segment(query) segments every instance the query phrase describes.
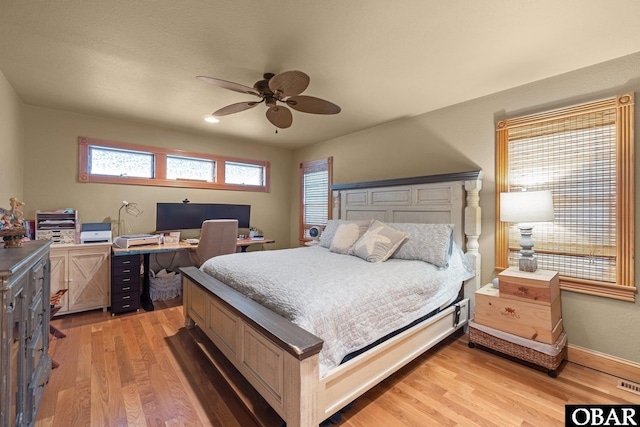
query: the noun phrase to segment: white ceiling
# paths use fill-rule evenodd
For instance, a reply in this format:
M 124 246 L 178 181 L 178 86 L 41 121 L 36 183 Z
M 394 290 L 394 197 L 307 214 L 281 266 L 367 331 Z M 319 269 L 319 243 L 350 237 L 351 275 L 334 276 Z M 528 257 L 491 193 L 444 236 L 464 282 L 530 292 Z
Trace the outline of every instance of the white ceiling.
M 408 117 L 640 51 L 640 2 L 636 0 L 397 0 L 191 0 L 187 1 L 165 0 L 0 0 L 0 70 L 25 103 L 84 113 L 141 121 L 216 135 L 232 136 L 283 147 L 296 147 L 344 135 L 403 117 Z M 343 107 L 339 115 L 320 116 L 293 111 L 293 126 L 278 132 L 266 119 L 264 106 L 224 117 L 218 124 L 206 124 L 203 117 L 228 104 L 256 99 L 198 81 L 196 75 L 210 76 L 251 86 L 266 72 L 278 72 L 301 69 L 312 78 L 304 94 L 324 98 Z

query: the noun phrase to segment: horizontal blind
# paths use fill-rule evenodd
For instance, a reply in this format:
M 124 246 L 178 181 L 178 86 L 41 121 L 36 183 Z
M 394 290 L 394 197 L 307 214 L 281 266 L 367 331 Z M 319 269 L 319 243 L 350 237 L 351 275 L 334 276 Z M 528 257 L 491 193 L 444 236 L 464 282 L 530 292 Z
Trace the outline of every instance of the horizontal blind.
M 635 301 L 634 220 L 634 93 L 626 93 L 616 97 L 560 109 L 500 121 L 496 123 L 496 193 L 527 190 L 552 190 L 556 218 L 552 222 L 535 224 L 533 238 L 540 268 L 559 271 L 561 289 L 631 301 Z M 499 221 L 500 198 L 496 199 L 496 268 L 500 270 L 518 264 L 520 235 L 516 225 L 503 223 Z
M 535 224 L 533 235 L 539 268 L 559 271 L 561 275 L 584 279 L 616 283 L 616 142 L 615 109 L 522 126 L 509 131 L 509 146 L 508 179 L 510 191 L 551 189 L 554 197 L 555 218 L 553 222 Z M 509 230 L 509 265 L 518 265 L 520 232 L 514 224 Z
M 300 232 L 299 237 L 301 241 L 312 239 L 309 235 L 309 229 L 313 226 L 321 226 L 326 225 L 330 217 L 329 208 L 330 210 L 329 192 L 331 184 L 332 158 L 328 158 L 309 162 L 301 163 L 300 168 Z
M 306 173 L 305 172 L 303 180 L 304 185 L 303 192 L 304 216 L 304 223 L 308 225 L 326 225 L 328 214 L 328 170 Z

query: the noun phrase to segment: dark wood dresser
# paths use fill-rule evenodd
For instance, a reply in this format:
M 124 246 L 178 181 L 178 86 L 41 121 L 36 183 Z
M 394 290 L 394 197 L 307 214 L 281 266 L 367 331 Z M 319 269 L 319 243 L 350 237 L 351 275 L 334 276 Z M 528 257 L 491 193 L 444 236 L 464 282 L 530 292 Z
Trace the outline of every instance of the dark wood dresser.
M 1 297 L 0 338 L 0 426 L 29 426 L 34 424 L 45 386 L 49 379 L 51 368 L 51 359 L 49 355 L 50 271 L 49 253 L 51 241 L 31 241 L 18 248 L 0 248 L 0 293 Z

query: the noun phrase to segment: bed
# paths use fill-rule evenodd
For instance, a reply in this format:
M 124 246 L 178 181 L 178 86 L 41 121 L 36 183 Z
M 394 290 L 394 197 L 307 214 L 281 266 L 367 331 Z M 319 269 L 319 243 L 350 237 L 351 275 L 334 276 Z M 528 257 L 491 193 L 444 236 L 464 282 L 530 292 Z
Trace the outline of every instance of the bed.
M 367 336 L 336 343 L 329 336 L 335 325 L 314 324 L 314 319 L 322 317 L 331 303 L 324 300 L 322 308 L 303 314 L 296 304 L 324 297 L 316 281 L 330 280 L 329 271 L 353 271 L 352 276 L 345 278 L 354 302 L 360 303 L 359 289 L 383 285 L 391 279 L 384 279 L 381 284 L 371 285 L 372 279 L 361 279 L 372 264 L 356 256 L 337 253 L 321 246 L 225 256 L 199 269 L 192 267 L 183 268 L 185 327 L 190 328 L 197 325 L 289 426 L 316 426 L 438 342 L 467 324 L 475 290 L 479 289 L 480 263 L 478 240 L 480 232 L 479 192 L 481 188 L 481 172 L 462 173 L 333 186 L 333 217 L 342 221 L 392 224 L 453 224 L 453 247 L 446 265 L 435 268 L 426 262 L 391 259 L 376 264 L 376 274 L 382 278 L 401 275 L 405 269 L 417 267 L 405 277 L 441 275 L 445 283 L 449 265 L 459 262 L 470 267 L 468 274 L 454 277 L 452 281 L 465 282 L 432 291 L 441 297 L 428 304 L 413 302 L 410 308 L 384 305 L 389 311 L 403 313 L 411 311 L 411 319 L 426 318 L 420 322 L 410 322 L 401 316 L 380 321 L 382 329 Z M 244 269 L 265 273 L 261 280 L 266 289 L 259 295 L 243 284 L 249 279 L 235 275 L 241 268 L 235 263 L 243 256 L 247 257 Z M 259 266 L 268 264 L 267 256 L 281 257 L 280 264 L 297 262 L 308 266 L 297 271 L 271 275 Z M 350 296 L 343 296 L 335 307 L 344 316 L 352 313 L 351 321 L 338 317 L 343 324 L 358 324 L 367 321 L 360 306 L 355 309 L 343 303 Z M 263 298 L 267 293 L 289 295 L 282 304 Z M 388 295 L 391 287 L 380 289 L 379 295 Z M 319 261 L 315 264 L 305 261 L 305 257 Z M 410 296 L 421 293 L 416 289 L 409 291 Z

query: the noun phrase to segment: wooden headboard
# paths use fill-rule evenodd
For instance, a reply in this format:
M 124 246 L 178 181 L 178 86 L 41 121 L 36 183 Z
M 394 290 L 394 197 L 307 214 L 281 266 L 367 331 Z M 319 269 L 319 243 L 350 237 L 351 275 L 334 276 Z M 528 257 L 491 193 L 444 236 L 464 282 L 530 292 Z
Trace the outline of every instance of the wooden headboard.
M 342 184 L 332 186 L 333 205 L 333 218 L 352 220 L 375 219 L 385 222 L 420 223 L 446 223 L 455 224 L 454 233 L 454 240 L 465 252 L 476 273 L 475 277 L 465 283 L 465 296 L 473 300 L 473 294 L 480 286 L 481 276 L 480 272 L 481 260 L 478 241 L 481 230 L 481 210 L 479 206 L 479 194 L 482 184 L 482 171 L 435 175 L 400 179 Z

